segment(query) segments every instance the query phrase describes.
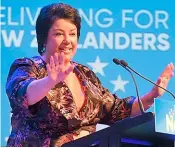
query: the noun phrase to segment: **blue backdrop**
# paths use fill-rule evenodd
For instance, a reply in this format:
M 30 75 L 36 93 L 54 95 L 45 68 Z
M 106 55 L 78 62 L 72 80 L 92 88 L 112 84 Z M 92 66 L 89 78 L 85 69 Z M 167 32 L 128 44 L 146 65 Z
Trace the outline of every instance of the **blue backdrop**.
M 77 62 L 87 65 L 95 72 L 102 82 L 103 85 L 111 91 L 111 93 L 116 93 L 120 98 L 127 96 L 136 95 L 132 79 L 128 73 L 122 68 L 114 64 L 111 59 L 115 58 L 124 59 L 136 70 L 154 81 L 156 81 L 162 71 L 169 62 L 174 62 L 175 56 L 175 18 L 174 11 L 175 9 L 174 0 L 153 0 L 144 0 L 146 1 L 135 0 L 131 1 L 127 0 L 118 1 L 114 0 L 109 1 L 79 0 L 64 0 L 60 1 L 54 0 L 37 0 L 33 1 L 29 0 L 19 0 L 11 1 L 3 0 L 1 8 L 1 40 L 2 46 L 1 55 L 2 53 L 1 64 L 2 67 L 1 76 L 1 146 L 5 146 L 7 138 L 10 132 L 10 111 L 11 109 L 5 91 L 5 85 L 8 72 L 11 64 L 16 58 L 23 57 L 30 57 L 37 54 L 37 45 L 35 33 L 35 22 L 41 7 L 54 2 L 62 2 L 70 4 L 78 9 L 82 18 L 82 25 L 81 34 L 79 42 L 79 48 L 74 60 Z M 152 85 L 137 76 L 136 75 L 136 80 L 139 87 L 139 92 L 141 96 L 151 90 Z M 174 93 L 175 91 L 175 78 L 173 78 L 168 85 L 168 89 Z M 174 100 L 167 92 L 160 99 Z M 152 107 L 150 110 L 153 111 Z

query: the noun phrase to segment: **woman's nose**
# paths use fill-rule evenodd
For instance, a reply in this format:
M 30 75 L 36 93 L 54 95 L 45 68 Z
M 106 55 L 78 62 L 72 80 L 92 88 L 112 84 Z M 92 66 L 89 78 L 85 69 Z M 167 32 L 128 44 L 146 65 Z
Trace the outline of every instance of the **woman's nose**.
M 64 45 L 65 44 L 69 44 L 70 43 L 70 39 L 69 35 L 66 35 L 63 40 Z

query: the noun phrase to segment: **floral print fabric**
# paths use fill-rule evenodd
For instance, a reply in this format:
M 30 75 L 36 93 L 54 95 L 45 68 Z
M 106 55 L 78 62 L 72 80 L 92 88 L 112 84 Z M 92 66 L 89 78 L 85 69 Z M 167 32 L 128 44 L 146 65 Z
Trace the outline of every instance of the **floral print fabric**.
M 14 61 L 10 69 L 6 85 L 6 92 L 8 96 L 12 110 L 12 115 L 11 120 L 12 130 L 7 143 L 7 146 L 16 146 L 14 147 L 25 146 L 45 147 L 52 146 L 60 146 L 67 142 L 74 140 L 74 136 L 79 135 L 83 130 L 89 132 L 89 134 L 95 132 L 97 123 L 101 123 L 110 125 L 118 120 L 121 120 L 130 116 L 131 112 L 132 105 L 134 101 L 135 97 L 128 97 L 123 99 L 119 99 L 116 95 L 112 95 L 109 91 L 102 86 L 99 80 L 94 73 L 90 69 L 83 65 L 73 62 L 71 63 L 75 65 L 74 72 L 78 78 L 85 94 L 85 101 L 83 106 L 80 111 L 77 111 L 75 103 L 72 96 L 71 92 L 65 82 L 61 82 L 56 85 L 51 89 L 45 97 L 34 105 L 28 106 L 27 101 L 26 90 L 28 86 L 32 81 L 40 79 L 47 76 L 46 64 L 40 56 L 36 56 L 30 59 L 26 58 L 18 59 Z

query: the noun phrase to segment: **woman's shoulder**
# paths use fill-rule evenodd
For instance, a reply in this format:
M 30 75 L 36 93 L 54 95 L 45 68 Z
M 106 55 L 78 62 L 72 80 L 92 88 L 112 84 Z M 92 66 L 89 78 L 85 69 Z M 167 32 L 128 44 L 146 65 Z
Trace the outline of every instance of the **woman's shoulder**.
M 19 68 L 22 67 L 26 67 L 34 65 L 33 64 L 33 62 L 30 58 L 24 57 L 20 58 L 18 58 L 13 61 L 10 67 L 10 69 L 9 73 L 14 73 L 12 72 Z
M 94 71 L 93 73 L 93 69 L 92 71 L 89 67 L 79 63 L 73 62 L 73 64 L 74 64 L 76 69 L 74 70 L 78 69 L 78 71 L 79 71 L 85 75 L 87 78 L 88 76 L 88 79 L 92 80 L 90 81 L 95 81 L 96 83 L 96 81 L 100 82 L 98 77 L 96 75 Z
M 86 77 L 91 78 L 92 76 L 92 78 L 96 77 L 95 73 L 87 66 L 79 63 L 73 62 L 73 63 L 75 67 L 74 70 L 75 68 L 75 72 L 76 70 L 79 74 L 79 72 L 84 74 Z
M 93 71 L 91 69 L 85 65 L 75 62 L 72 63 L 76 66 L 75 67 L 82 71 L 87 72 Z
M 30 59 L 32 58 L 23 57 L 22 58 L 18 58 L 13 61 L 12 65 L 16 65 L 27 64 L 32 64 L 34 62 Z
M 26 71 L 27 69 L 27 71 L 32 70 L 36 72 L 39 72 L 37 71 L 41 69 L 45 69 L 44 66 L 45 68 L 45 64 L 44 62 L 41 58 L 40 56 L 33 56 L 35 57 L 27 58 L 29 57 L 18 58 L 14 60 L 10 67 L 9 74 L 11 74 L 15 71 L 20 68 L 22 71 Z
M 11 67 L 27 66 L 31 66 L 43 64 L 44 65 L 45 64 L 41 57 L 39 56 L 35 56 L 30 58 L 28 57 L 24 57 L 15 59 L 13 62 Z

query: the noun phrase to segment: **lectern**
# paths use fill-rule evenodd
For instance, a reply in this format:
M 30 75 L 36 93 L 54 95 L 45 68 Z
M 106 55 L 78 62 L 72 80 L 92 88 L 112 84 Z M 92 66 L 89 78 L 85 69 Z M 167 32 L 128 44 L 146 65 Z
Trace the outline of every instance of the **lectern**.
M 111 147 L 116 146 L 114 147 L 123 146 L 174 146 L 175 135 L 167 134 L 166 134 L 155 132 L 155 118 L 154 113 L 150 112 L 146 112 L 148 113 L 131 118 L 127 118 L 123 120 L 117 122 L 111 126 L 94 133 L 71 142 L 64 144 L 63 147 L 91 147 L 89 146 Z

